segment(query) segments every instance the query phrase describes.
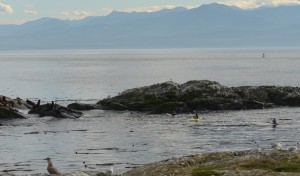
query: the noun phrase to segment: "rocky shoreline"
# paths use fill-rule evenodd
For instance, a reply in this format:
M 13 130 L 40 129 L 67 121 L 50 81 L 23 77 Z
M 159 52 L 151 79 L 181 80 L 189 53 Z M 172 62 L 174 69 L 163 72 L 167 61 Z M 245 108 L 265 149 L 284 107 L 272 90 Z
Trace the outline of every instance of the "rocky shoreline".
M 137 88 L 127 90 L 114 97 L 109 97 L 101 100 L 96 104 L 89 104 L 73 103 L 65 107 L 57 104 L 53 102 L 41 105 L 39 101 L 35 103 L 28 100 L 25 101 L 19 98 L 13 99 L 4 96 L 0 96 L 0 119 L 26 118 L 26 116 L 18 111 L 20 109 L 28 109 L 30 114 L 36 114 L 41 117 L 50 116 L 61 118 L 78 118 L 82 116 L 82 111 L 97 109 L 123 111 L 125 110 L 152 113 L 188 113 L 198 111 L 236 110 L 256 109 L 271 108 L 285 106 L 300 107 L 300 88 L 287 86 L 286 87 L 278 86 L 255 86 L 227 87 L 222 85 L 217 82 L 204 80 L 198 81 L 189 81 L 183 84 L 180 84 L 170 81 L 163 83 Z
M 243 151 L 229 152 L 223 152 L 207 153 L 177 158 L 173 158 L 149 164 L 135 168 L 124 173 L 117 175 L 110 172 L 102 173 L 83 172 L 81 171 L 68 174 L 61 174 L 64 176 L 133 176 L 204 176 L 253 176 L 257 175 L 270 176 L 300 176 L 300 153 L 297 151 L 293 151 L 273 149 L 261 149 L 257 148 L 257 149 Z M 0 174 L 0 176 L 15 176 L 12 174 Z M 45 176 L 48 174 L 36 174 L 33 176 Z
M 123 174 L 125 176 L 144 176 L 157 175 L 192 176 L 222 176 L 220 175 L 233 176 L 239 175 L 242 176 L 249 176 L 260 175 L 269 176 L 280 175 L 291 176 L 300 175 L 300 169 L 299 165 L 300 161 L 300 156 L 299 152 L 291 152 L 284 150 L 267 149 L 263 150 L 254 149 L 254 150 L 231 152 L 223 152 L 209 153 L 166 160 L 136 168 Z

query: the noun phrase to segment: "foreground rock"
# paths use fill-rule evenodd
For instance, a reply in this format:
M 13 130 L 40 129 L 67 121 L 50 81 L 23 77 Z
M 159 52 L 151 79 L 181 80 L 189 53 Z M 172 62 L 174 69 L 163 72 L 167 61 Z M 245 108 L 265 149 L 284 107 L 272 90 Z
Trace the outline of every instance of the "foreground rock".
M 258 150 L 252 150 L 233 152 L 225 152 L 207 153 L 179 158 L 175 158 L 153 163 L 138 167 L 120 175 L 125 176 L 213 176 L 255 176 L 259 175 L 264 176 L 300 176 L 300 169 L 299 165 L 300 161 L 300 156 L 299 152 L 291 152 L 284 150 L 276 150 L 268 149 Z M 84 172 L 80 171 L 68 174 L 61 174 L 64 176 L 117 176 L 109 172 L 104 173 Z M 0 176 L 15 176 L 11 173 L 0 173 Z M 34 176 L 45 176 L 49 174 L 34 174 Z
M 252 176 L 256 175 L 267 176 L 296 176 L 300 175 L 300 169 L 299 165 L 300 161 L 300 153 L 293 153 L 286 151 L 276 151 L 272 150 L 259 152 L 257 149 L 252 151 L 228 152 L 211 153 L 166 160 L 136 168 L 123 174 L 123 176 L 163 176 L 167 175 L 178 176 L 223 176 Z
M 28 100 L 26 101 L 19 98 L 15 99 L 12 99 L 8 97 L 4 96 L 0 96 L 0 119 L 8 119 L 23 118 L 27 118 L 23 115 L 25 114 L 20 113 L 19 110 L 25 110 L 31 108 L 32 106 Z
M 38 101 L 38 103 L 33 105 L 33 106 L 28 113 L 31 114 L 37 114 L 41 117 L 50 116 L 60 118 L 78 118 L 82 116 L 83 114 L 80 112 L 75 111 L 63 106 L 56 104 L 53 102 L 50 104 L 48 104 L 40 105 L 40 101 Z
M 224 152 L 208 153 L 178 158 L 174 158 L 149 164 L 135 168 L 125 173 L 118 175 L 113 174 L 110 172 L 100 173 L 88 172 L 90 171 L 83 172 L 81 171 L 68 174 L 61 174 L 64 176 L 128 176 L 214 176 L 258 176 L 256 175 L 265 176 L 300 176 L 300 169 L 299 165 L 300 161 L 300 154 L 298 151 L 294 152 L 290 152 L 285 150 L 265 149 L 258 150 L 257 148 L 253 150 L 230 152 Z M 0 173 L 0 176 L 14 176 L 13 173 Z M 34 174 L 34 176 L 45 176 L 50 174 Z
M 127 90 L 123 92 L 119 95 L 111 98 L 109 97 L 98 102 L 104 109 L 113 110 L 122 110 L 145 111 L 156 113 L 169 113 L 174 111 L 179 112 L 190 112 L 196 110 L 231 110 L 254 109 L 258 109 L 269 108 L 279 106 L 300 106 L 300 88 L 296 87 L 258 86 L 260 87 L 226 87 L 216 82 L 205 80 L 200 81 L 192 81 L 182 84 L 178 84 L 171 81 L 144 87 Z

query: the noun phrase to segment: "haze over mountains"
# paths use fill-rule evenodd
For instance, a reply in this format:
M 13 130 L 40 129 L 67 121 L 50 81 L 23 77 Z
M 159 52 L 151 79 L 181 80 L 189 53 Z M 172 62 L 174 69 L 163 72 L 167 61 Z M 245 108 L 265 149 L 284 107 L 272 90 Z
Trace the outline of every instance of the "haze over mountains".
M 185 48 L 208 47 L 224 47 L 228 48 L 245 47 L 300 47 L 300 6 L 261 7 L 257 9 L 247 10 L 240 9 L 236 7 L 231 7 L 219 4 L 208 4 L 192 9 L 178 8 L 150 13 L 137 13 L 113 12 L 107 16 L 91 17 L 76 21 L 62 20 L 50 18 L 44 18 L 26 23 L 21 25 L 0 25 L 0 50 L 27 49 L 86 49 L 109 48 Z

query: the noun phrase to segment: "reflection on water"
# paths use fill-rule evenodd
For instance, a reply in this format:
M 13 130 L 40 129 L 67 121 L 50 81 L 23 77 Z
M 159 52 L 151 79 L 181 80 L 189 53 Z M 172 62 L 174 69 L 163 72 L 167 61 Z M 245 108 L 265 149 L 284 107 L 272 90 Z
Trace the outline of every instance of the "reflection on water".
M 290 146 L 298 141 L 300 122 L 299 118 L 300 108 L 280 108 L 276 109 L 261 110 L 212 112 L 204 114 L 204 118 L 197 122 L 189 120 L 190 116 L 185 114 L 179 115 L 174 118 L 167 115 L 152 115 L 128 112 L 94 111 L 87 112 L 84 117 L 77 119 L 57 119 L 49 117 L 43 118 L 32 117 L 31 119 L 0 122 L 11 125 L 0 127 L 0 154 L 1 158 L 0 165 L 0 171 L 7 170 L 18 170 L 13 173 L 22 174 L 45 173 L 46 162 L 44 158 L 51 157 L 58 168 L 64 173 L 81 170 L 100 171 L 108 171 L 112 165 L 115 172 L 120 173 L 136 166 L 169 158 L 206 152 L 252 149 L 256 146 L 253 142 L 257 141 L 262 147 L 268 147 L 271 142 L 280 142 L 286 146 Z M 272 128 L 271 119 L 276 118 L 279 124 L 276 128 Z

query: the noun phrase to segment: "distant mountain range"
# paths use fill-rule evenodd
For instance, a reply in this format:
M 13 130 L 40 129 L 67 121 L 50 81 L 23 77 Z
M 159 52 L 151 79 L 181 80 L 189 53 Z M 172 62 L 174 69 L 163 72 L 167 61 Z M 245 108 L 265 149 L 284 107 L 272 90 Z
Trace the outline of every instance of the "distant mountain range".
M 296 47 L 300 47 L 300 6 L 263 7 L 250 10 L 245 10 L 219 4 L 208 4 L 192 9 L 186 9 L 181 7 L 150 13 L 142 13 L 134 12 L 130 13 L 122 12 L 113 12 L 106 16 L 92 17 L 88 17 L 82 20 L 73 21 L 48 18 L 44 18 L 26 23 L 21 25 L 0 25 L 0 50 L 28 49 L 87 49 L 110 48 L 185 48 L 208 47 Z

